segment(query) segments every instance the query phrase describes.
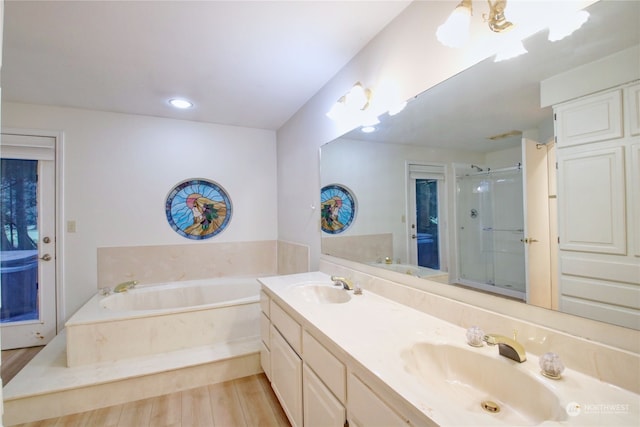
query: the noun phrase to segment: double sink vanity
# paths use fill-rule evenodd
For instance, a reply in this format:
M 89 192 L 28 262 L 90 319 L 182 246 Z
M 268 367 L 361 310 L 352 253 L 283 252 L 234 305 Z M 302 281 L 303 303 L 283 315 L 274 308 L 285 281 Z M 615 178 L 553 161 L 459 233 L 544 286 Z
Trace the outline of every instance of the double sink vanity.
M 293 426 L 348 426 L 507 425 L 638 425 L 640 401 L 638 395 L 575 370 L 569 364 L 559 380 L 548 378 L 540 373 L 539 355 L 529 352 L 525 341 L 526 360 L 520 362 L 500 354 L 498 345 L 471 346 L 467 344 L 466 329 L 382 296 L 357 280 L 344 282 L 321 272 L 261 278 L 262 336 L 261 362 L 276 394 Z M 505 324 L 503 330 L 484 332 L 506 334 L 511 325 Z

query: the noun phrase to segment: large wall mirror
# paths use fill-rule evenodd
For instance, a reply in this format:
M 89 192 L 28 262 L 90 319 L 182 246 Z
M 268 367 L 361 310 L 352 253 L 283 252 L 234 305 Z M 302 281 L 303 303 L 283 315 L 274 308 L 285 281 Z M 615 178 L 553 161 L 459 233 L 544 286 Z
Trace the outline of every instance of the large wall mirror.
M 321 147 L 321 185 L 340 184 L 352 189 L 358 203 L 357 219 L 342 234 L 322 234 L 322 253 L 368 265 L 467 289 L 471 292 L 484 292 L 554 310 L 561 310 L 557 296 L 557 245 L 553 236 L 558 234 L 554 202 L 554 126 L 552 106 L 541 108 L 540 85 L 546 79 L 640 45 L 640 1 L 601 1 L 589 6 L 590 20 L 579 30 L 564 41 L 549 42 L 546 30 L 523 41 L 529 53 L 500 63 L 489 58 L 408 101 L 407 107 L 395 116 L 384 115 L 373 133 L 356 129 Z M 532 241 L 541 240 L 534 230 L 542 224 L 547 231 L 545 248 L 547 264 L 532 264 Z M 540 152 L 545 163 L 543 180 L 536 177 L 529 163 Z M 540 186 L 544 186 L 544 205 L 527 199 Z

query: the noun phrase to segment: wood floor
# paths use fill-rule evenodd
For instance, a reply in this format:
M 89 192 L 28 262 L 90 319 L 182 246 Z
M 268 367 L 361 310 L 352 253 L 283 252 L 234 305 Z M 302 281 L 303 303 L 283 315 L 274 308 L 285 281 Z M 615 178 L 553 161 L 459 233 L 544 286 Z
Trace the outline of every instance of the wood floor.
M 25 427 L 88 427 L 160 427 L 164 426 L 181 427 L 212 426 L 237 427 L 286 427 L 290 425 L 265 375 L 259 374 L 222 383 L 205 386 L 152 398 L 66 416 L 18 425 Z M 5 374 L 5 359 L 10 360 L 9 355 L 2 351 L 2 371 L 3 381 Z
M 38 347 L 33 347 L 8 350 L 3 350 L 1 353 L 1 360 L 0 373 L 3 386 L 7 384 L 33 357 L 35 357 L 38 352 L 44 348 L 44 346 L 36 346 Z

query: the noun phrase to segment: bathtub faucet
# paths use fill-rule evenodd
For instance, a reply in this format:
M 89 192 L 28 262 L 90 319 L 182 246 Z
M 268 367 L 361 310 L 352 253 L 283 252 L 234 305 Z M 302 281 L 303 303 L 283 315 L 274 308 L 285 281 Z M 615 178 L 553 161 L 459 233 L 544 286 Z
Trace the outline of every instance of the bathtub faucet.
M 128 290 L 135 287 L 138 283 L 137 281 L 134 280 L 130 281 L 123 282 L 115 286 L 113 292 L 118 293 L 126 292 Z

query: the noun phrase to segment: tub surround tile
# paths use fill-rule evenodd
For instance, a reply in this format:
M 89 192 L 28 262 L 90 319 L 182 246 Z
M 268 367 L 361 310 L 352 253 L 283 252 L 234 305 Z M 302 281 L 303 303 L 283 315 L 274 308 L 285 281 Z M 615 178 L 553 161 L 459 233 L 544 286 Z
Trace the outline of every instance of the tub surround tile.
M 392 256 L 393 252 L 393 236 L 390 232 L 383 234 L 379 234 L 352 236 L 334 236 L 322 238 L 322 252 L 333 256 L 347 259 L 359 262 L 370 262 Z
M 350 278 L 364 289 L 453 324 L 465 328 L 477 325 L 487 332 L 511 336 L 516 329 L 518 341 L 522 342 L 528 352 L 538 356 L 550 351 L 558 353 L 567 367 L 603 381 L 640 394 L 640 353 L 614 347 L 589 340 L 519 319 L 500 314 L 395 282 L 323 259 L 320 263 L 320 271 L 332 275 L 342 275 Z M 638 345 L 638 332 L 634 330 L 631 334 L 636 341 L 629 345 Z
M 227 342 L 239 339 L 260 337 L 259 324 L 260 313 L 259 298 L 259 284 L 256 278 L 220 278 L 178 282 L 154 286 L 142 285 L 125 293 L 105 296 L 97 293 L 65 323 L 67 338 L 67 365 L 71 367 L 157 354 L 188 348 Z M 118 306 L 119 301 L 123 310 L 106 308 L 110 302 Z
M 309 271 L 310 267 L 310 251 L 309 246 L 283 241 L 278 241 L 277 244 L 278 268 L 277 274 L 284 275 L 305 272 Z
M 277 243 L 274 239 L 267 241 L 218 243 L 198 243 L 179 245 L 113 247 L 97 248 L 98 287 L 112 287 L 124 281 L 136 280 L 142 283 L 156 283 L 230 276 L 260 276 L 277 274 Z

